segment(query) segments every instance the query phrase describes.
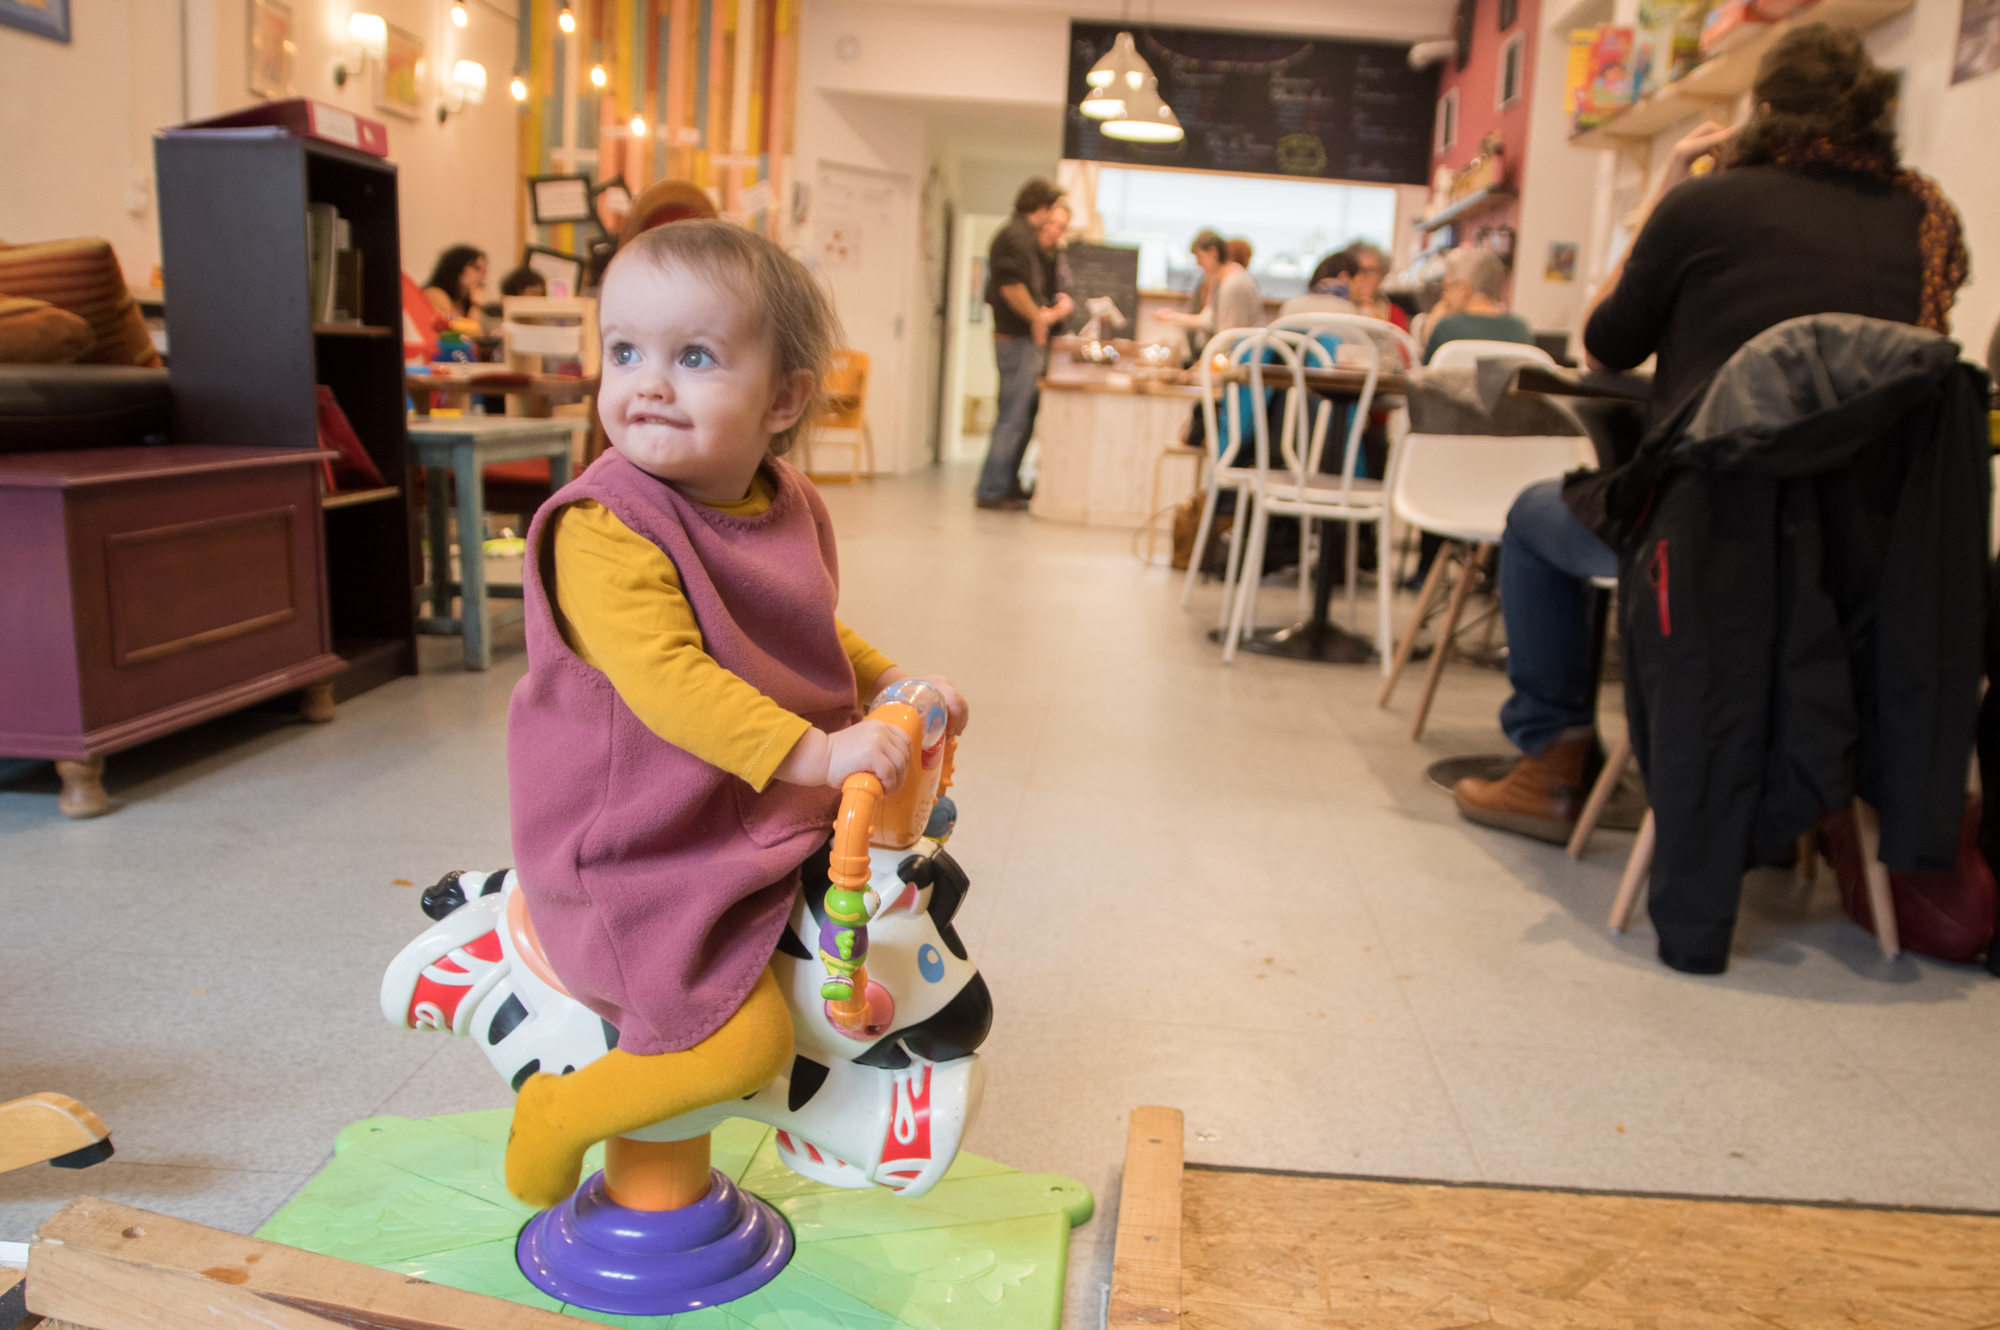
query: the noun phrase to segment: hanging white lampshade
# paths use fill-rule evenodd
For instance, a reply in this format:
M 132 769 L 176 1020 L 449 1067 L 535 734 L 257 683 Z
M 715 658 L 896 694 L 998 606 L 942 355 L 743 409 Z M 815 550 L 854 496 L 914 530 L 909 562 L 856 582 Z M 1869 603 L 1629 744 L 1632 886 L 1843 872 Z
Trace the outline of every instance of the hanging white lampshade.
M 1086 117 L 1099 120 L 1109 120 L 1123 115 L 1125 104 L 1119 88 L 1113 85 L 1107 85 L 1092 88 L 1079 104 L 1079 110 Z
M 1086 83 L 1093 88 L 1100 88 L 1119 80 L 1120 76 L 1132 71 L 1142 71 L 1145 78 L 1153 73 L 1137 52 L 1131 32 L 1120 31 L 1115 38 L 1112 49 L 1096 63 L 1086 76 Z
M 1103 125 L 1102 132 L 1108 137 L 1133 142 L 1156 143 L 1178 142 L 1186 136 L 1171 110 L 1158 95 L 1156 81 L 1149 78 L 1138 89 L 1125 92 L 1123 113 Z

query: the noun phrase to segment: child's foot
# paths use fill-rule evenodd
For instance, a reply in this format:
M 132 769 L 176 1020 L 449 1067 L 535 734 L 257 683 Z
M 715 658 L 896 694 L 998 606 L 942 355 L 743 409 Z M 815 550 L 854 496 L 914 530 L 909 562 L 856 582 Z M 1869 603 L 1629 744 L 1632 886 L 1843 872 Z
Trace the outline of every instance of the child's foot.
M 508 1189 L 516 1198 L 539 1209 L 559 1204 L 573 1193 L 579 1182 L 584 1155 L 595 1139 L 578 1140 L 551 1121 L 564 1078 L 542 1072 L 529 1077 L 518 1092 L 505 1157 L 505 1178 Z

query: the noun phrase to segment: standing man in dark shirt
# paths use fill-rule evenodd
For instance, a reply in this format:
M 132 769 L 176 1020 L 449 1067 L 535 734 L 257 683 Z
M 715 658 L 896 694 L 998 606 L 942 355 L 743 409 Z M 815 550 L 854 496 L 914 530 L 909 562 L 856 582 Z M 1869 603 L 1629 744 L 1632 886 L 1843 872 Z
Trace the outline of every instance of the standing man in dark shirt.
M 993 309 L 995 349 L 999 380 L 997 414 L 976 494 L 979 508 L 1015 510 L 1026 506 L 1018 472 L 1034 426 L 1049 327 L 1066 317 L 1072 304 L 1066 295 L 1044 304 L 1049 286 L 1038 233 L 1064 194 L 1049 180 L 1035 176 L 1024 183 L 1017 194 L 1013 218 L 996 236 L 990 247 L 985 301 Z

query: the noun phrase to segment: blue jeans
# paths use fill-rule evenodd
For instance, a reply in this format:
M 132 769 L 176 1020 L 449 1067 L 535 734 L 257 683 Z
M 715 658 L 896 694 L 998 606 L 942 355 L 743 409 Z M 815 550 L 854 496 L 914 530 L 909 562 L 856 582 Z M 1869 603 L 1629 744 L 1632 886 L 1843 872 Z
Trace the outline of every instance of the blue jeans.
M 1509 740 L 1525 754 L 1538 754 L 1568 728 L 1594 724 L 1593 683 L 1588 671 L 1591 645 L 1590 578 L 1616 576 L 1618 557 L 1601 539 L 1576 519 L 1563 501 L 1559 479 L 1532 486 L 1521 494 L 1509 512 L 1500 555 L 1499 584 L 1508 644 L 1508 676 L 1514 692 L 1500 710 L 1500 723 Z
M 1039 401 L 1038 380 L 1043 370 L 1044 351 L 1027 336 L 1008 338 L 996 337 L 994 344 L 998 374 L 998 407 L 988 450 L 976 490 L 977 498 L 983 501 L 999 500 L 1014 492 L 1019 485 L 1019 468 L 1033 432 Z

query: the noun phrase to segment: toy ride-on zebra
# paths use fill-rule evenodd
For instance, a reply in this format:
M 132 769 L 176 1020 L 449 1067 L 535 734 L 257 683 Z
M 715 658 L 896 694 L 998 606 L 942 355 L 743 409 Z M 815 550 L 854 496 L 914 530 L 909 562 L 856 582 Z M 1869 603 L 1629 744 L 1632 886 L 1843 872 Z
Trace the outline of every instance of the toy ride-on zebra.
M 772 1279 L 792 1254 L 792 1234 L 775 1210 L 708 1166 L 708 1134 L 727 1117 L 745 1117 L 774 1127 L 777 1154 L 794 1172 L 821 1183 L 922 1196 L 945 1175 L 980 1106 L 984 1074 L 975 1052 L 991 1025 L 988 991 L 952 925 L 969 879 L 944 848 L 956 814 L 948 796 L 953 752 L 942 696 L 928 683 L 904 679 L 882 693 L 870 715 L 905 730 L 919 759 L 893 795 L 867 772 L 847 777 L 834 827 L 827 889 L 801 889 L 771 965 L 791 1011 L 796 1051 L 788 1069 L 747 1099 L 704 1108 L 606 1142 L 605 1166 L 566 1201 L 531 1218 L 516 1247 L 526 1277 L 550 1295 L 595 1311 L 668 1315 L 741 1297 Z M 451 872 L 423 894 L 423 909 L 435 922 L 391 962 L 381 990 L 383 1012 L 393 1025 L 471 1036 L 516 1090 L 537 1071 L 569 1073 L 615 1048 L 618 1031 L 568 994 L 540 950 L 515 871 Z

